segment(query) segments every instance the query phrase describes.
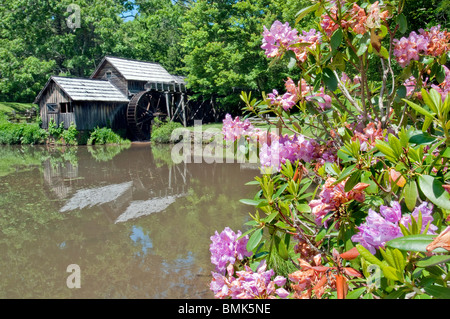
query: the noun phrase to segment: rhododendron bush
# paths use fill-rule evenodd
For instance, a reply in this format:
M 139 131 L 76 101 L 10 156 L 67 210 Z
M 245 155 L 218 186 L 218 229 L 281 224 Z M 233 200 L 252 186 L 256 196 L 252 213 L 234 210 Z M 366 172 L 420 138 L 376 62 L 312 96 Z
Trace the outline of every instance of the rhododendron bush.
M 262 29 L 262 50 L 273 63 L 287 63 L 291 74 L 282 88 L 276 88 L 257 99 L 244 91 L 241 96 L 246 105 L 243 118 L 226 116 L 223 125 L 225 140 L 247 144 L 246 152 L 257 152 L 262 173 L 248 184 L 259 187 L 254 198 L 240 200 L 251 207 L 250 219 L 237 233 L 227 228 L 211 237 L 211 259 L 216 268 L 211 283 L 211 289 L 218 298 L 450 298 L 450 173 L 448 169 L 450 154 L 450 69 L 450 32 L 438 25 L 406 34 L 407 22 L 402 12 L 405 1 L 316 0 L 297 14 L 297 22 L 307 15 L 316 15 L 318 29 L 298 30 L 287 22 L 276 21 Z M 254 126 L 249 118 L 256 116 L 269 123 L 272 128 L 266 131 Z

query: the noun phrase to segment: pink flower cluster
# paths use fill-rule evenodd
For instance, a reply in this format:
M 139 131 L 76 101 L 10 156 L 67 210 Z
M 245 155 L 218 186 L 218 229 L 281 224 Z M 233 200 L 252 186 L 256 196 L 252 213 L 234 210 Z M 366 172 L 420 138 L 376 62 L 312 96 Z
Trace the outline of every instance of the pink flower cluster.
M 247 251 L 246 247 L 248 240 L 248 236 L 245 236 L 240 239 L 237 239 L 242 235 L 239 230 L 237 234 L 228 227 L 226 227 L 220 234 L 216 231 L 214 236 L 211 236 L 210 238 L 212 242 L 210 245 L 211 258 L 211 262 L 215 265 L 215 270 L 220 273 L 224 274 L 228 263 L 233 266 L 237 259 L 242 260 L 247 256 L 248 257 L 252 255 L 252 253 Z
M 291 137 L 286 134 L 278 139 L 272 140 L 270 144 L 267 143 L 262 145 L 259 155 L 262 170 L 266 172 L 280 171 L 281 167 L 281 164 L 285 164 L 287 160 L 293 163 L 297 160 L 301 160 L 308 162 L 320 156 L 317 152 L 318 144 L 313 140 L 306 139 L 303 135 L 299 134 Z
M 354 136 L 352 137 L 352 141 L 359 140 L 360 144 L 361 151 L 366 151 L 372 149 L 375 145 L 377 140 L 385 140 L 384 131 L 381 126 L 381 121 L 376 124 L 374 122 L 370 122 L 366 127 L 362 129 L 362 131 L 358 130 L 358 128 L 354 130 Z
M 233 120 L 230 114 L 226 114 L 225 118 L 223 121 L 223 126 L 222 131 L 225 140 L 233 141 L 237 140 L 242 136 L 248 135 L 255 129 L 248 119 L 241 121 L 238 116 Z
M 449 93 L 450 91 L 450 70 L 445 65 L 443 66 L 445 73 L 445 78 L 443 82 L 438 85 L 432 84 L 431 87 L 440 93 L 442 98 L 442 101 L 445 101 L 445 99 Z
M 290 27 L 288 22 L 283 24 L 278 20 L 274 22 L 269 30 L 264 26 L 262 45 L 261 48 L 265 50 L 266 57 L 272 58 L 278 56 L 279 56 L 293 44 L 295 44 L 298 39 L 298 31 Z
M 317 102 L 322 111 L 331 107 L 331 97 L 324 93 L 324 89 L 322 86 L 319 90 L 319 92 L 313 93 L 312 91 L 312 87 L 308 85 L 304 79 L 300 80 L 297 85 L 295 83 L 290 77 L 285 83 L 286 93 L 280 96 L 278 92 L 279 91 L 275 90 L 267 96 L 270 103 L 275 106 L 280 106 L 286 111 L 290 110 L 294 106 L 303 98 L 307 101 L 311 101 L 315 97 L 321 97 L 323 100 L 323 102 Z
M 297 60 L 303 63 L 307 60 L 309 50 L 316 51 L 317 45 L 322 42 L 321 40 L 322 34 L 314 29 L 309 29 L 311 30 L 307 32 L 302 30 L 302 35 L 298 36 L 297 43 L 305 43 L 305 44 L 309 43 L 309 45 L 296 46 L 289 48 L 294 52 L 296 56 Z
M 359 34 L 365 34 L 370 28 L 379 28 L 382 20 L 386 21 L 389 17 L 389 11 L 385 11 L 381 12 L 379 5 L 379 1 L 374 2 L 373 4 L 369 6 L 367 12 L 355 3 L 354 2 L 351 9 L 347 14 L 347 9 L 344 7 L 345 1 L 341 1 L 341 11 L 345 13 L 343 15 L 339 20 L 337 4 L 333 0 L 334 6 L 330 8 L 330 15 L 326 14 L 322 15 L 320 25 L 329 38 L 335 31 L 341 27 L 344 29 L 350 29 Z
M 212 273 L 213 278 L 210 284 L 210 288 L 214 293 L 216 298 L 225 299 L 225 298 L 240 299 L 276 299 L 277 297 L 284 298 L 288 297 L 289 293 L 286 289 L 282 288 L 286 282 L 286 278 L 281 276 L 277 276 L 272 280 L 275 273 L 273 269 L 267 270 L 266 260 L 263 260 L 258 267 L 256 272 L 246 265 L 244 270 L 236 272 L 237 277 L 234 277 L 234 269 L 232 265 L 227 266 L 227 271 L 228 277 L 217 273 Z
M 262 45 L 261 48 L 265 50 L 265 53 L 268 58 L 278 57 L 288 50 L 290 50 L 294 52 L 298 60 L 303 63 L 307 60 L 308 48 L 314 50 L 317 44 L 321 42 L 321 33 L 312 28 L 309 32 L 302 31 L 302 35 L 298 35 L 298 31 L 290 27 L 288 22 L 283 24 L 277 20 L 271 26 L 270 30 L 264 26 Z M 304 43 L 308 45 L 299 46 L 295 44 Z
M 351 191 L 347 192 L 344 191 L 346 180 L 340 182 L 335 185 L 336 179 L 330 176 L 326 181 L 319 195 L 319 199 L 313 200 L 309 203 L 309 205 L 315 217 L 316 225 L 323 225 L 328 228 L 328 221 L 330 217 L 326 220 L 322 219 L 330 212 L 338 210 L 341 206 L 351 200 L 355 200 L 359 202 L 364 202 L 365 198 L 364 188 L 368 188 L 369 184 L 361 183 L 356 184 Z
M 249 142 L 257 143 L 259 147 L 259 158 L 262 171 L 266 173 L 271 173 L 280 171 L 282 165 L 288 160 L 293 163 L 298 160 L 306 162 L 316 161 L 316 164 L 322 164 L 325 162 L 333 162 L 336 158 L 337 148 L 336 150 L 331 141 L 325 145 L 319 145 L 315 140 L 306 138 L 304 135 L 300 134 L 280 136 L 273 132 L 266 132 L 252 126 L 248 119 L 241 122 L 237 116 L 234 121 L 228 113 L 223 122 L 224 124 L 222 130 L 225 140 L 229 140 L 234 141 L 242 136 L 246 136 Z
M 369 209 L 365 222 L 358 227 L 359 232 L 351 237 L 353 242 L 358 242 L 373 254 L 375 254 L 377 249 L 384 247 L 385 243 L 395 238 L 403 236 L 400 228 L 399 223 L 406 227 L 411 223 L 411 217 L 418 221 L 419 210 L 422 215 L 422 227 L 421 231 L 423 232 L 429 222 L 428 234 L 435 234 L 437 227 L 431 223 L 433 220 L 432 213 L 433 205 L 430 205 L 426 202 L 415 208 L 412 214 L 407 214 L 402 216 L 401 205 L 397 202 L 393 202 L 391 207 L 380 205 L 380 214 L 371 209 Z
M 411 32 L 408 38 L 403 37 L 399 40 L 394 38 L 394 55 L 398 63 L 403 67 L 407 66 L 412 60 L 418 61 L 421 54 L 435 56 L 439 56 L 446 52 L 450 51 L 450 32 L 444 31 L 440 31 L 440 26 L 436 26 L 427 31 L 420 29 L 418 35 L 415 31 Z

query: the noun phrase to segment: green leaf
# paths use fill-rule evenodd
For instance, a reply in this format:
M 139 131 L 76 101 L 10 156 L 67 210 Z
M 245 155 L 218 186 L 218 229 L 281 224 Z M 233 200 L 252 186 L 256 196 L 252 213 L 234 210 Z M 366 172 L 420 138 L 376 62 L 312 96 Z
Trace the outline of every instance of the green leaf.
M 246 247 L 247 251 L 251 251 L 256 248 L 260 241 L 263 235 L 263 228 L 256 230 L 250 237 L 247 243 Z
M 368 47 L 366 43 L 362 42 L 364 43 L 361 43 L 356 53 L 358 57 L 365 53 L 367 49 L 367 47 Z
M 428 144 L 434 143 L 436 140 L 436 138 L 428 134 L 429 133 L 421 132 L 423 133 L 416 134 L 411 136 L 409 140 L 410 143 L 417 144 L 417 145 Z
M 424 120 L 423 127 L 422 125 L 422 130 L 423 132 L 427 131 L 431 124 L 432 124 L 433 120 L 433 118 L 427 117 Z
M 419 113 L 427 117 L 434 118 L 434 115 L 429 112 L 417 104 L 414 103 L 408 100 L 404 99 L 401 99 L 405 102 L 415 110 Z
M 436 104 L 434 98 L 432 98 L 431 94 L 430 94 L 423 88 L 422 87 L 421 92 L 422 98 L 425 103 L 434 113 L 438 113 L 437 105 Z
M 366 249 L 366 248 L 359 244 L 357 244 L 356 247 L 361 256 L 368 262 L 371 264 L 373 264 L 378 265 L 381 269 L 384 265 L 380 260 L 370 253 L 370 251 Z
M 420 235 L 412 235 L 401 237 L 396 238 L 389 241 L 386 244 L 387 247 L 396 248 L 403 251 L 414 251 L 427 253 L 426 247 L 432 242 L 436 235 L 418 234 Z M 437 248 L 432 252 L 446 252 L 446 250 L 442 248 Z
M 450 158 L 450 147 L 447 147 L 443 153 L 442 152 L 441 156 L 446 158 Z
M 307 213 L 311 212 L 311 208 L 308 204 L 300 203 L 295 205 L 297 206 L 296 207 L 298 211 L 303 213 Z
M 346 299 L 357 299 L 363 294 L 366 289 L 366 287 L 362 287 L 349 291 L 346 297 Z
M 262 199 L 258 200 L 246 199 L 240 199 L 239 202 L 240 202 L 247 205 L 256 206 L 262 201 Z
M 345 179 L 353 173 L 353 171 L 357 164 L 353 164 L 353 165 L 346 167 L 341 173 L 335 182 L 334 185 L 338 184 L 340 182 Z
M 424 288 L 426 292 L 434 297 L 441 299 L 450 299 L 450 288 L 446 287 L 436 286 L 437 285 L 433 285 L 431 286 L 425 286 Z
M 397 157 L 396 157 L 394 152 L 390 145 L 385 142 L 380 140 L 376 140 L 376 144 L 375 147 L 386 156 L 387 159 L 393 162 L 395 162 L 397 161 Z
M 330 43 L 332 49 L 335 50 L 339 47 L 342 41 L 343 37 L 343 32 L 341 28 L 338 28 L 333 34 L 331 38 Z
M 407 207 L 410 211 L 413 211 L 416 205 L 417 198 L 418 196 L 418 192 L 416 182 L 415 180 L 408 180 L 406 184 L 403 189 L 403 195 L 405 199 L 405 203 Z
M 277 236 L 275 236 L 275 245 L 279 255 L 281 257 L 285 260 L 288 260 L 289 256 L 285 241 L 280 238 Z
M 402 147 L 399 139 L 396 137 L 391 133 L 388 136 L 388 138 L 389 144 L 394 153 L 394 155 L 397 159 L 398 158 L 401 156 L 402 152 Z
M 278 215 L 278 211 L 276 211 L 272 213 L 265 218 L 261 220 L 264 222 L 267 223 L 273 222 L 271 221 Z
M 381 269 L 382 269 L 383 273 L 384 274 L 386 278 L 391 279 L 396 281 L 401 279 L 401 277 L 399 277 L 397 269 L 393 267 L 384 265 Z
M 346 182 L 344 187 L 344 191 L 347 192 L 348 192 L 353 189 L 354 186 L 358 183 L 359 183 L 361 177 L 362 171 L 358 170 L 352 174 Z
M 396 20 L 399 26 L 399 30 L 401 33 L 405 33 L 407 30 L 408 25 L 407 24 L 407 20 L 404 14 L 402 13 L 399 15 L 398 15 Z
M 401 273 L 402 273 L 405 267 L 406 263 L 405 257 L 404 256 L 400 250 L 396 249 L 394 249 L 392 253 L 394 260 L 395 264 L 395 268 Z
M 450 255 L 434 255 L 429 257 L 428 257 L 421 260 L 416 263 L 417 267 L 421 267 L 423 268 L 428 267 L 435 266 L 442 263 L 446 263 L 450 261 Z
M 296 19 L 295 24 L 298 24 L 300 20 L 301 20 L 307 15 L 311 12 L 312 12 L 318 9 L 320 5 L 320 2 L 317 3 L 308 7 L 304 8 L 297 13 L 296 15 Z
M 445 209 L 450 210 L 450 195 L 443 187 L 441 182 L 435 178 L 431 176 L 427 175 L 421 175 L 418 179 L 419 188 L 428 199 L 434 204 L 440 207 Z
M 288 64 L 288 68 L 289 70 L 293 70 L 297 64 L 297 60 L 294 52 L 290 50 L 288 50 L 285 55 L 288 60 L 289 60 Z
M 338 85 L 338 81 L 335 75 L 332 70 L 328 68 L 324 68 L 323 71 L 323 77 L 322 77 L 326 86 L 332 91 L 334 91 L 337 89 Z

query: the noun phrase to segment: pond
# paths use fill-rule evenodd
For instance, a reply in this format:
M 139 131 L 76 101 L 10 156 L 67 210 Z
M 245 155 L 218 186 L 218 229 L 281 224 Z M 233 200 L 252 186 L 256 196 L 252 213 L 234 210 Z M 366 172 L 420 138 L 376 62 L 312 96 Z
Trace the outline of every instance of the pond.
M 212 268 L 209 250 L 210 236 L 228 226 L 235 230 L 244 230 L 243 225 L 250 217 L 251 207 L 240 203 L 238 199 L 253 197 L 256 190 L 255 186 L 244 186 L 259 173 L 255 165 L 234 163 L 174 163 L 171 159 L 171 148 L 167 145 L 133 144 L 125 147 L 117 146 L 50 148 L 38 146 L 0 146 L 0 298 L 110 298 L 193 299 L 214 298 L 209 286 Z M 69 265 L 77 265 L 79 271 L 73 272 Z M 80 288 L 69 285 L 77 282 Z

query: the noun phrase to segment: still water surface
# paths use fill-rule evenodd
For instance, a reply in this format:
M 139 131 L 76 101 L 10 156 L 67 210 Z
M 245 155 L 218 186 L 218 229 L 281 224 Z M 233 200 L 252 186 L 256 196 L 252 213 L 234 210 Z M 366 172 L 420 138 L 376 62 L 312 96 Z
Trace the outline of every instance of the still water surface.
M 243 225 L 249 218 L 250 207 L 240 203 L 238 199 L 253 197 L 255 190 L 254 186 L 244 186 L 246 182 L 253 180 L 259 170 L 236 163 L 183 163 L 175 165 L 171 160 L 169 145 L 134 144 L 127 147 L 110 146 L 49 149 L 42 147 L 0 147 L 0 298 L 165 298 L 214 298 L 209 288 L 210 274 L 213 269 L 209 252 L 210 236 L 228 226 L 235 230 L 244 230 Z M 71 274 L 66 270 L 71 263 L 80 266 L 80 288 L 68 288 L 66 281 Z

